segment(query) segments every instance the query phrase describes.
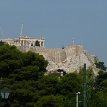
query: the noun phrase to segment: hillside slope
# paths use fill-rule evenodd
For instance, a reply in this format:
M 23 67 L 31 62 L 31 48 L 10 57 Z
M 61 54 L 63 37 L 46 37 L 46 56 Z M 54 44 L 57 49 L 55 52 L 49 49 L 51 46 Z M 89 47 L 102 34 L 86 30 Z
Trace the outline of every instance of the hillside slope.
M 88 68 L 89 66 L 94 67 L 92 68 L 96 69 L 94 63 L 94 57 L 91 55 L 86 51 L 85 51 L 81 45 L 70 45 L 72 46 L 68 46 L 62 49 L 60 48 L 51 48 L 39 47 L 23 48 L 19 48 L 23 51 L 29 51 L 29 50 L 40 54 L 44 56 L 47 61 L 48 59 L 49 65 L 48 63 L 47 70 L 49 71 L 53 71 L 58 69 L 62 69 L 66 71 L 67 73 L 74 72 L 76 70 L 78 71 L 81 66 L 82 68 L 85 62 Z

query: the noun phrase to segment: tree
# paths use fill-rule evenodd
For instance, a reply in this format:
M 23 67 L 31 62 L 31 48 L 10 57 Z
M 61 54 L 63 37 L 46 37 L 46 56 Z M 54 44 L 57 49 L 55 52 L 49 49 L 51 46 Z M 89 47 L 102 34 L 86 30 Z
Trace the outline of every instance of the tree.
M 48 62 L 45 60 L 43 56 L 33 52 L 24 52 L 26 53 L 19 51 L 16 47 L 12 46 L 4 45 L 0 47 L 0 74 L 3 81 L 1 85 L 0 84 L 1 88 L 6 86 L 7 87 L 8 87 L 10 91 L 10 95 L 7 103 L 2 101 L 1 99 L 0 107 L 4 107 L 8 105 L 8 107 L 55 107 L 68 107 L 72 105 L 72 107 L 75 107 L 76 101 L 76 94 L 79 90 L 81 93 L 79 96 L 79 101 L 83 102 L 83 73 L 84 69 L 82 68 L 81 68 L 79 73 L 74 72 L 74 73 L 65 74 L 62 78 L 58 73 L 51 73 L 47 75 L 45 75 Z M 87 70 L 87 76 L 86 74 L 87 84 L 87 102 L 88 107 L 106 107 L 107 105 L 107 93 L 106 95 L 107 89 L 107 73 L 101 70 L 97 77 L 94 76 L 93 69 L 89 67 Z M 104 67 L 104 63 L 99 63 L 100 67 L 102 68 Z M 79 103 L 79 106 L 82 107 L 82 103 Z
M 44 96 L 39 99 L 35 105 L 35 107 L 63 107 L 63 97 L 61 96 L 56 96 L 50 95 L 48 96 Z
M 36 83 L 38 80 L 38 79 L 42 78 L 45 72 L 46 72 L 46 68 L 48 63 L 44 58 L 43 56 L 38 54 L 39 53 L 29 52 L 23 53 L 16 48 L 15 46 L 3 45 L 4 46 L 0 46 L 0 74 L 3 79 L 3 83 L 1 87 L 1 88 L 5 86 L 9 88 L 11 90 L 10 92 L 10 96 L 9 101 L 12 107 L 13 106 L 17 105 L 16 106 L 20 105 L 24 106 L 33 105 L 31 104 L 35 102 L 38 97 L 38 94 L 36 98 L 36 94 L 38 90 L 36 90 Z M 28 103 L 30 104 L 27 104 Z
M 104 62 L 99 62 L 95 63 L 96 67 L 100 69 L 101 70 L 107 71 L 106 70 L 106 65 L 105 67 Z

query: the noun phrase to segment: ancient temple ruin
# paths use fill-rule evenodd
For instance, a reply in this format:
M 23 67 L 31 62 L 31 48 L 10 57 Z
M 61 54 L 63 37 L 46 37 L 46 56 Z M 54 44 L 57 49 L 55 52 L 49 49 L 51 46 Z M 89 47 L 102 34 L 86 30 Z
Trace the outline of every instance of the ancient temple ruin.
M 44 38 L 39 38 L 39 39 L 31 37 L 25 36 L 20 36 L 20 37 L 13 39 L 1 39 L 0 42 L 5 43 L 10 45 L 14 45 L 20 50 L 24 52 L 31 51 L 38 53 L 44 56 L 45 59 L 48 60 L 49 63 L 47 67 L 47 71 L 52 72 L 50 71 L 55 71 L 59 69 L 62 69 L 68 73 L 76 71 L 79 71 L 80 67 L 83 67 L 84 63 L 88 64 L 87 65 L 87 67 L 91 67 L 95 69 L 96 69 L 94 60 L 95 62 L 94 58 L 96 58 L 92 55 L 90 55 L 86 50 L 85 51 L 81 45 L 72 44 L 72 45 L 64 47 L 65 48 L 47 48 L 44 46 L 45 40 Z
M 36 46 L 40 47 L 44 47 L 45 39 L 43 38 L 36 38 L 25 36 L 20 36 L 20 37 L 13 39 L 8 39 L 10 38 L 6 39 L 1 39 L 0 42 L 11 45 L 12 46 L 13 45 L 17 46 L 30 47 L 36 47 Z

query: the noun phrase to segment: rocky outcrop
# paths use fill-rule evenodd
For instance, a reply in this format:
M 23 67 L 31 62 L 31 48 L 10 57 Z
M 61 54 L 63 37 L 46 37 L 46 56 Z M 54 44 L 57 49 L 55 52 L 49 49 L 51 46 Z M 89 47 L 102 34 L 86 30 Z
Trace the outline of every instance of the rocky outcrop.
M 37 52 L 45 57 L 46 61 L 47 59 L 49 63 L 47 69 L 49 71 L 53 71 L 58 69 L 62 69 L 66 71 L 68 73 L 76 71 L 78 71 L 81 66 L 82 68 L 85 62 L 88 68 L 90 66 L 94 68 L 95 68 L 94 61 L 94 57 L 90 55 L 87 51 L 84 50 L 82 46 L 78 45 L 70 45 L 72 46 L 68 46 L 62 49 L 60 48 L 51 48 L 53 49 L 43 47 L 39 47 L 23 48 L 19 48 L 24 51 L 28 51 L 30 50 L 34 52 Z

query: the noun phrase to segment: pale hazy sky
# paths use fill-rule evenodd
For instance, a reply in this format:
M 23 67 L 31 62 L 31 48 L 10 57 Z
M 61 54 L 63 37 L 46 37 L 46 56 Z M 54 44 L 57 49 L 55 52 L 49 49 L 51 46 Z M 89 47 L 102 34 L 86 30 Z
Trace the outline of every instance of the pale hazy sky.
M 24 25 L 23 30 L 23 35 L 26 35 L 36 37 L 42 37 L 46 38 L 46 47 L 59 47 L 57 48 L 64 46 L 72 44 L 72 41 L 75 40 L 75 43 L 83 45 L 86 50 L 90 53 L 95 55 L 99 57 L 102 62 L 103 60 L 107 66 L 107 47 L 106 43 L 107 37 L 107 0 L 0 0 L 0 38 L 11 38 L 19 36 L 21 27 L 21 23 L 22 24 Z

